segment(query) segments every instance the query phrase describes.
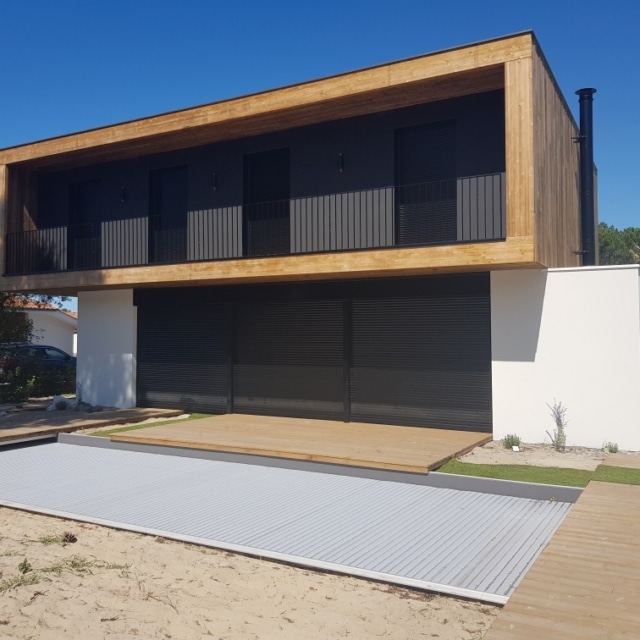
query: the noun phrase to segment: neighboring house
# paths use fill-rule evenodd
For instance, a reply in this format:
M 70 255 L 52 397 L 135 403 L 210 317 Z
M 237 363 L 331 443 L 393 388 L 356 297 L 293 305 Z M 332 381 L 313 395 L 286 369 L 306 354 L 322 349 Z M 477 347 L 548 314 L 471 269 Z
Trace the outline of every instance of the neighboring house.
M 188 410 L 265 414 L 477 430 L 541 440 L 551 424 L 546 403 L 562 400 L 582 445 L 617 437 L 604 426 L 615 425 L 620 446 L 640 448 L 640 436 L 631 430 L 640 410 L 635 391 L 640 383 L 640 332 L 637 270 L 599 270 L 595 265 L 593 196 L 579 194 L 581 136 L 533 35 L 529 32 L 288 87 L 12 148 L 0 151 L 0 258 L 4 268 L 0 289 L 79 295 L 78 376 L 85 400 L 106 405 L 178 406 Z
M 77 327 L 78 321 L 75 313 L 62 310 L 52 305 L 27 302 L 19 307 L 24 310 L 33 324 L 32 342 L 56 346 L 71 355 L 76 355 Z

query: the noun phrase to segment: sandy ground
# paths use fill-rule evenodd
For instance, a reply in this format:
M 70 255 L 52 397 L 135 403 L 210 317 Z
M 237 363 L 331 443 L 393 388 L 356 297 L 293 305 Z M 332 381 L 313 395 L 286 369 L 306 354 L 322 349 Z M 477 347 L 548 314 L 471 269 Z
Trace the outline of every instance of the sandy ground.
M 482 464 L 511 464 L 567 468 L 590 470 L 595 470 L 598 465 L 602 464 L 606 456 L 604 451 L 582 447 L 567 447 L 564 452 L 558 452 L 550 444 L 521 444 L 519 453 L 505 449 L 501 441 L 492 441 L 481 447 L 478 447 L 459 459 L 464 462 Z M 635 455 L 633 452 L 627 455 Z
M 441 640 L 477 640 L 483 636 L 499 609 L 493 606 L 409 590 L 338 575 L 325 574 L 163 539 L 9 509 L 0 507 L 0 639 L 61 640 L 65 638 L 88 640 L 144 638 L 149 639 L 253 638 L 260 639 L 396 638 L 405 640 L 417 638 L 437 638 Z M 68 532 L 77 538 L 77 542 L 64 544 L 60 540 Z

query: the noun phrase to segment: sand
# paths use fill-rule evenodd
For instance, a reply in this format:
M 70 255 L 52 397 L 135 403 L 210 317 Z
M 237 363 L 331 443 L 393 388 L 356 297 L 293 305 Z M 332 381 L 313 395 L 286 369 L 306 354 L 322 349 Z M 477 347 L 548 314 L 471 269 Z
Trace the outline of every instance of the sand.
M 62 640 L 68 638 L 88 640 L 144 638 L 152 639 L 251 638 L 262 639 L 395 638 L 399 639 L 432 638 L 443 640 L 479 640 L 490 625 L 500 608 L 338 575 L 321 573 L 188 544 L 0 507 L 0 639 Z M 78 538 L 76 543 L 64 543 L 59 540 L 67 532 Z
M 488 464 L 510 464 L 594 470 L 603 463 L 606 456 L 604 451 L 582 447 L 567 447 L 564 452 L 557 451 L 549 444 L 521 444 L 519 453 L 505 448 L 501 441 L 492 441 L 481 447 L 477 447 L 469 453 L 461 457 L 460 460 L 467 463 Z

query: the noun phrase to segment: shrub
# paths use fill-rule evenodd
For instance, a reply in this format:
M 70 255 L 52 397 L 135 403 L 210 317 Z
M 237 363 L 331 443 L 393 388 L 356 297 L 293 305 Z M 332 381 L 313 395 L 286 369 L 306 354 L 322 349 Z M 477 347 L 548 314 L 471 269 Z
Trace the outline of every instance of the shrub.
M 618 444 L 615 442 L 605 442 L 603 446 L 603 451 L 607 453 L 618 453 L 619 447 L 618 449 Z
M 75 389 L 75 369 L 59 369 L 51 367 L 41 367 L 28 365 L 18 368 L 8 376 L 7 381 L 0 388 L 0 402 L 20 402 L 33 397 L 45 397 L 67 393 L 73 393 Z
M 564 452 L 566 444 L 566 427 L 568 422 L 566 418 L 566 409 L 562 404 L 562 402 L 554 401 L 554 405 L 547 405 L 551 410 L 551 415 L 555 424 L 553 435 L 548 431 L 546 432 L 550 439 L 552 444 L 556 451 Z
M 503 445 L 505 449 L 511 449 L 515 446 L 520 446 L 521 442 L 521 438 L 515 434 L 507 434 L 502 440 Z

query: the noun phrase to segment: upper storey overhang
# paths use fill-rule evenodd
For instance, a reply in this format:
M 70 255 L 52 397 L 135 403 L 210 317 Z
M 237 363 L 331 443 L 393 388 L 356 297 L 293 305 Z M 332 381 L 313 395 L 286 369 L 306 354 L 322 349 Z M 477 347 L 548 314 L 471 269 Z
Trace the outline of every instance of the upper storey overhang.
M 193 262 L 179 266 L 154 265 L 62 273 L 7 276 L 0 278 L 1 289 L 71 292 L 94 288 L 241 282 L 421 274 L 433 272 L 578 265 L 579 229 L 577 174 L 576 126 L 532 32 L 519 34 L 265 92 L 0 150 L 0 262 L 5 263 L 5 237 L 10 216 L 21 217 L 26 188 L 20 180 L 32 172 L 59 170 L 152 155 L 366 115 L 497 90 L 504 90 L 506 231 L 502 241 L 444 247 L 397 248 L 326 255 L 296 255 L 215 262 Z

